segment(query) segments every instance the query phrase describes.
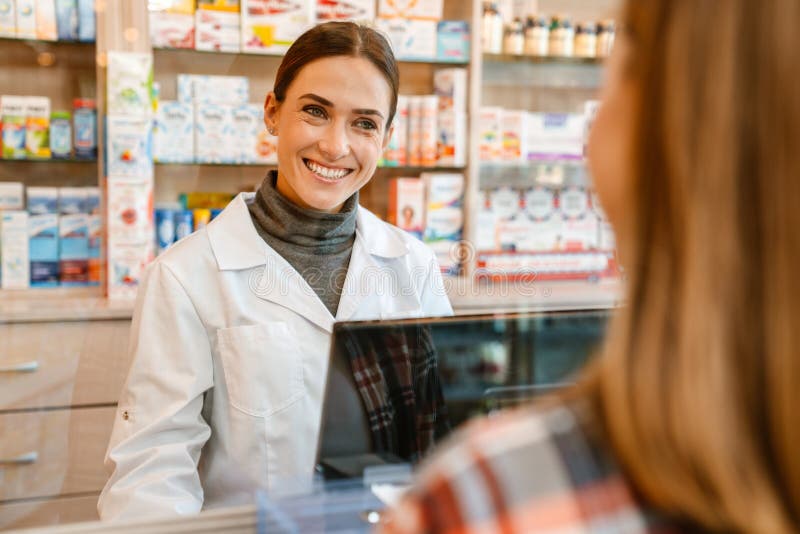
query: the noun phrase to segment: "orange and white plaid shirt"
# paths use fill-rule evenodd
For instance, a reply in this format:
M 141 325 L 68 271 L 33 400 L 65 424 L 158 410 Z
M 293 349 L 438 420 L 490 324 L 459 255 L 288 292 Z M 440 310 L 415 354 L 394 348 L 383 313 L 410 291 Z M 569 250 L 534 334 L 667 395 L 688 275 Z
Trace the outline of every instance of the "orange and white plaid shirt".
M 637 501 L 629 484 L 601 445 L 587 433 L 575 410 L 565 407 L 546 410 L 528 408 L 471 423 L 438 452 L 422 470 L 414 486 L 389 516 L 389 520 L 382 525 L 382 534 L 411 534 L 570 533 L 667 533 L 682 530 L 661 516 L 651 513 Z

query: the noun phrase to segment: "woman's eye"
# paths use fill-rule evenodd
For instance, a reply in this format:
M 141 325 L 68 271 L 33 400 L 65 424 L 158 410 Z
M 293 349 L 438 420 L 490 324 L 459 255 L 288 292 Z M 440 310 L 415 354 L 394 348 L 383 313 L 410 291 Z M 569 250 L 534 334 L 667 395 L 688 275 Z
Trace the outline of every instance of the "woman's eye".
M 366 130 L 373 130 L 377 129 L 377 125 L 373 121 L 365 119 L 361 119 L 356 121 L 356 126 L 359 128 Z
M 310 115 L 314 117 L 323 118 L 325 117 L 325 113 L 323 109 L 317 106 L 306 106 L 303 110 Z

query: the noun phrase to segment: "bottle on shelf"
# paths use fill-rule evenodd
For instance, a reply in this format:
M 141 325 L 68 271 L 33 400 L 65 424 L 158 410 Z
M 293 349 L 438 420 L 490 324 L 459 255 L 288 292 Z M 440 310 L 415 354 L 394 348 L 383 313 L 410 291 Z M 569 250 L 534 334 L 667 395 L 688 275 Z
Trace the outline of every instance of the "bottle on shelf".
M 524 50 L 524 31 L 522 23 L 517 17 L 505 28 L 503 53 L 507 54 L 514 55 L 522 55 Z
M 594 23 L 590 22 L 584 22 L 576 25 L 575 31 L 574 48 L 574 56 L 584 58 L 592 58 L 596 57 L 597 40 L 596 35 L 596 27 Z
M 595 53 L 596 57 L 601 58 L 608 57 L 613 46 L 615 35 L 615 21 L 610 19 L 602 21 L 598 25 L 596 43 L 596 49 Z
M 484 2 L 483 6 L 482 29 L 482 47 L 485 53 L 499 54 L 502 53 L 503 35 L 503 21 L 498 9 L 497 4 L 493 2 Z
M 526 21 L 525 30 L 524 48 L 523 51 L 525 55 L 537 57 L 548 56 L 549 38 L 549 29 L 545 18 L 540 16 L 529 16 Z
M 69 159 L 72 154 L 72 135 L 71 114 L 67 111 L 56 111 L 51 114 L 50 129 L 50 144 L 51 154 L 53 159 Z
M 561 15 L 557 15 L 552 17 L 550 25 L 549 42 L 549 55 L 556 57 L 572 57 L 574 44 L 574 30 L 568 17 Z

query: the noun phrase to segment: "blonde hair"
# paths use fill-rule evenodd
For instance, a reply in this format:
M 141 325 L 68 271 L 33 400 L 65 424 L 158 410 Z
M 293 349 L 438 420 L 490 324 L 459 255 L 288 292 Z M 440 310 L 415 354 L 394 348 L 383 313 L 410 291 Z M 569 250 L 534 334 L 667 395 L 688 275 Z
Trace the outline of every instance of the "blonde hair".
M 800 2 L 796 0 L 627 0 L 623 21 L 632 49 L 628 73 L 637 92 L 633 171 L 629 209 L 623 233 L 628 237 L 623 257 L 628 271 L 627 305 L 617 313 L 588 383 L 609 442 L 634 485 L 649 505 L 709 529 L 778 533 L 800 530 L 800 85 Z

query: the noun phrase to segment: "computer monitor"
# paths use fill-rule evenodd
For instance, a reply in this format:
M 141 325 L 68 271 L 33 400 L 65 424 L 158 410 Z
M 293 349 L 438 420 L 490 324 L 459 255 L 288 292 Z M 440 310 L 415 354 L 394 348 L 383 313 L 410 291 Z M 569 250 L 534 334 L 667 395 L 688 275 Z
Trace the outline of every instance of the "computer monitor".
M 366 466 L 383 463 L 416 462 L 453 429 L 471 417 L 526 402 L 535 396 L 569 384 L 577 371 L 584 365 L 603 336 L 609 310 L 589 311 L 529 312 L 396 320 L 341 322 L 334 325 L 318 447 L 318 459 L 328 476 L 359 476 Z

